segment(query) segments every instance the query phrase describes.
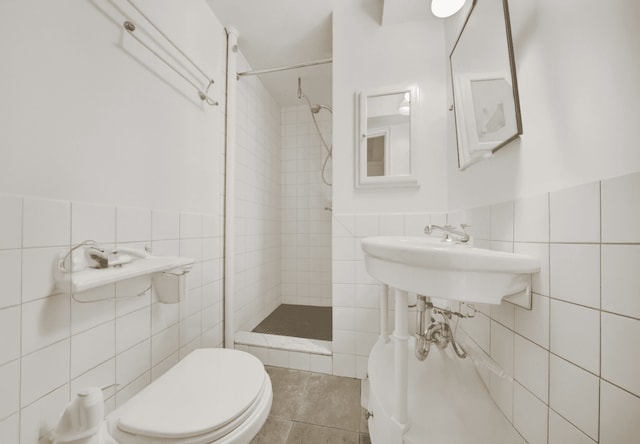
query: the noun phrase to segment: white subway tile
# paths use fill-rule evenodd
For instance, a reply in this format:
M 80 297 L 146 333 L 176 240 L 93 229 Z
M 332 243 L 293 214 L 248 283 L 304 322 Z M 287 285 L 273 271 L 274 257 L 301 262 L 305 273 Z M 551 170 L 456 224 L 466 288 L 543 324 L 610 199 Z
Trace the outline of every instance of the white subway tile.
M 355 254 L 355 238 L 345 237 L 334 237 L 332 244 L 332 256 L 334 260 L 346 260 L 351 261 L 356 259 Z
M 99 287 L 89 291 L 74 295 L 79 300 L 96 300 L 96 302 L 86 303 L 78 302 L 72 299 L 71 302 L 71 334 L 74 335 L 81 332 L 95 327 L 106 322 L 114 320 L 115 316 L 115 301 L 112 299 L 115 295 L 115 285 L 108 285 Z
M 518 199 L 514 203 L 514 239 L 518 242 L 549 242 L 549 194 L 543 194 L 541 195 Z
M 334 328 L 332 341 L 333 347 L 333 351 L 337 353 L 350 354 L 355 354 L 355 331 L 339 330 Z
M 404 235 L 404 218 L 402 214 L 381 214 L 379 217 L 380 231 L 380 235 L 388 236 L 391 235 Z
M 9 417 L 0 421 L 0 442 L 7 443 L 19 443 L 19 435 L 20 425 L 19 420 L 20 415 L 17 413 Z
M 0 194 L 0 249 L 14 249 L 22 247 L 22 234 L 23 226 L 22 222 L 23 204 L 23 199 L 17 196 L 4 194 Z
M 595 444 L 595 441 L 590 438 L 583 432 L 552 410 L 550 408 L 549 413 L 549 444 Z
M 333 289 L 333 307 L 353 307 L 355 306 L 357 287 L 353 284 L 342 284 L 334 283 L 332 287 Z
M 356 362 L 355 355 L 348 354 L 334 353 L 333 356 L 333 374 L 336 376 L 351 377 L 351 378 L 355 377 L 356 373 Z
M 599 374 L 600 356 L 600 311 L 556 300 L 551 300 L 550 313 L 550 351 L 575 364 L 595 374 Z
M 353 284 L 356 283 L 356 261 L 343 261 L 333 260 L 332 275 L 333 283 Z
M 202 261 L 202 243 L 200 238 L 195 239 L 180 239 L 180 256 L 185 257 L 193 258 L 197 262 Z
M 127 385 L 150 370 L 150 339 L 139 344 L 116 356 L 116 383 L 123 387 Z
M 338 214 L 333 216 L 332 225 L 332 231 L 333 237 L 354 237 L 356 232 L 355 227 L 355 215 Z
M 74 378 L 111 358 L 115 355 L 115 322 L 109 322 L 71 337 L 71 377 Z
M 515 428 L 519 431 L 526 440 L 528 444 L 547 444 L 548 407 L 541 401 L 529 392 L 519 384 L 514 384 L 514 417 L 513 419 Z
M 152 241 L 152 254 L 159 256 L 179 256 L 180 252 L 180 242 L 177 238 L 172 240 L 164 240 Z
M 633 393 L 640 397 L 640 380 L 639 376 L 640 364 L 640 349 L 637 345 L 640 341 L 640 320 L 632 319 L 602 312 L 602 377 L 615 384 Z
M 602 309 L 629 316 L 640 318 L 640 297 L 638 297 L 638 290 L 640 286 L 640 245 L 602 245 L 602 302 Z
M 23 304 L 22 307 L 22 355 L 27 354 L 70 336 L 70 298 L 68 294 L 58 294 L 42 299 Z
M 426 226 L 430 224 L 430 218 L 428 214 L 424 213 L 420 214 L 404 214 L 404 234 L 408 236 L 424 236 L 424 231 Z
M 379 233 L 379 224 L 378 215 L 368 214 L 359 214 L 355 216 L 355 232 L 356 236 L 360 237 L 377 236 Z
M 597 440 L 598 434 L 599 388 L 599 378 L 558 357 L 551 355 L 550 360 L 550 407 L 592 438 Z
M 68 382 L 70 360 L 69 358 L 70 346 L 68 339 L 47 347 L 22 358 L 21 379 L 21 404 L 23 407 L 31 403 L 60 386 Z
M 0 418 L 4 418 L 18 411 L 20 407 L 20 360 L 15 360 L 11 362 L 0 366 Z
M 378 333 L 379 331 L 379 309 L 357 308 L 355 310 L 356 323 L 355 326 L 355 330 L 359 332 Z
M 198 238 L 202 237 L 202 215 L 195 213 L 180 213 L 180 238 L 184 239 L 187 238 Z
M 220 237 L 219 228 L 219 216 L 212 214 L 204 214 L 202 221 L 202 233 L 203 237 Z
M 332 357 L 330 356 L 311 354 L 310 357 L 310 371 L 318 373 L 331 374 L 332 372 Z
M 612 179 L 603 180 L 601 185 L 602 189 L 602 242 L 613 243 L 640 243 L 640 173 L 632 174 Z
M 464 330 L 486 353 L 490 353 L 490 331 L 491 323 L 490 318 L 482 313 L 477 313 L 475 317 L 462 320 L 462 326 Z
M 31 444 L 38 443 L 40 438 L 55 427 L 69 401 L 69 384 L 60 387 L 37 401 L 21 410 L 20 419 L 20 444 Z
M 23 250 L 22 259 L 22 303 L 46 297 L 53 293 L 54 289 L 54 270 L 58 263 L 61 254 L 65 251 L 55 246 L 54 248 L 41 248 L 27 249 Z
M 151 365 L 156 366 L 162 361 L 178 351 L 179 349 L 179 328 L 177 324 L 173 326 L 165 329 L 155 335 L 151 339 Z
M 269 349 L 268 352 L 269 361 L 269 365 L 288 368 L 289 364 L 289 360 L 288 351 L 284 350 L 274 349 Z
M 515 341 L 514 378 L 521 384 L 544 402 L 548 403 L 549 359 L 549 352 L 530 341 L 516 334 Z
M 513 422 L 513 407 L 514 385 L 514 381 L 509 378 L 501 378 L 493 373 L 490 373 L 490 391 L 491 396 L 498 407 L 510 422 Z
M 380 285 L 376 284 L 357 284 L 355 291 L 355 306 L 363 308 L 375 308 L 379 307 L 380 295 Z
M 20 357 L 20 340 L 21 324 L 20 307 L 18 306 L 2 309 L 0 311 L 0 341 L 0 366 L 10 361 Z
M 549 296 L 550 271 L 549 244 L 537 243 L 522 243 L 516 242 L 514 245 L 514 253 L 524 254 L 537 258 L 540 264 L 540 272 L 532 274 L 532 292 L 539 294 Z
M 30 198 L 25 198 L 23 212 L 23 248 L 37 247 L 66 246 L 70 245 L 71 223 L 71 219 L 70 202 L 66 201 Z
M 600 308 L 600 245 L 579 245 L 551 244 L 550 253 L 550 294 L 554 298 L 595 308 Z
M 631 443 L 638 442 L 640 435 L 640 398 L 624 391 L 602 380 L 601 386 L 600 441 L 601 444 L 612 444 Z
M 115 325 L 116 331 L 115 341 L 117 354 L 150 337 L 150 308 L 146 307 L 123 316 L 116 319 Z
M 333 330 L 355 330 L 355 309 L 347 307 L 334 307 L 332 311 L 333 323 Z
M 544 348 L 549 349 L 549 298 L 544 296 L 533 293 L 532 296 L 532 309 L 528 310 L 521 307 L 515 307 L 515 331 Z
M 105 244 L 113 244 L 116 240 L 116 209 L 114 205 L 109 205 L 72 202 L 71 207 L 71 243 L 75 245 L 87 240 L 93 240 Z
M 508 328 L 514 330 L 515 312 L 514 305 L 507 303 L 503 303 L 498 305 L 491 305 L 490 310 L 491 318 L 496 321 Z
M 180 215 L 178 212 L 153 210 L 151 213 L 151 236 L 152 240 L 174 240 L 180 238 Z
M 491 205 L 491 241 L 501 241 L 512 242 L 514 239 L 514 204 L 512 201 Z
M 356 339 L 355 344 L 355 351 L 356 355 L 368 357 L 371 350 L 379 338 L 379 334 L 375 333 L 371 333 L 361 332 L 357 331 L 355 335 Z
M 289 351 L 289 368 L 294 369 L 306 371 L 310 371 L 310 355 L 309 353 Z
M 132 398 L 144 388 L 150 384 L 151 380 L 151 373 L 152 372 L 148 371 L 138 377 L 130 383 L 125 387 L 120 389 L 116 394 L 116 406 L 120 407 L 126 402 Z
M 514 333 L 496 322 L 492 320 L 491 325 L 491 356 L 504 371 L 509 375 L 513 375 L 514 355 Z
M 71 381 L 71 385 L 70 392 L 72 397 L 76 395 L 81 389 L 88 387 L 108 387 L 110 388 L 103 389 L 103 396 L 106 398 L 113 396 L 116 390 L 115 386 L 113 387 L 109 387 L 115 384 L 115 357 L 114 357 L 81 375 Z
M 0 292 L 0 309 L 19 304 L 21 300 L 22 253 L 21 250 L 5 250 L 0 252 L 0 282 L 2 282 L 2 292 Z
M 131 207 L 117 207 L 117 218 L 116 216 L 117 226 L 116 239 L 118 243 L 135 242 L 146 241 L 151 240 L 151 210 L 143 208 Z
M 568 242 L 587 243 L 600 241 L 600 185 L 598 181 L 550 193 L 550 242 Z
M 491 206 L 486 206 L 484 207 L 478 207 L 465 211 L 465 216 L 466 222 L 469 226 L 468 231 L 476 241 L 479 240 L 491 240 Z

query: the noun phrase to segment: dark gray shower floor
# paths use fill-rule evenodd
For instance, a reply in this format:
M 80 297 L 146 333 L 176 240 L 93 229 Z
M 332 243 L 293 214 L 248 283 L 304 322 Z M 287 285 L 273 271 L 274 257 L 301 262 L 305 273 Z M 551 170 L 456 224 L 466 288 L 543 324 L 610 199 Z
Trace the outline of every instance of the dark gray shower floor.
M 332 341 L 332 307 L 327 307 L 283 304 L 278 307 L 257 326 L 253 330 L 253 332 L 285 336 Z

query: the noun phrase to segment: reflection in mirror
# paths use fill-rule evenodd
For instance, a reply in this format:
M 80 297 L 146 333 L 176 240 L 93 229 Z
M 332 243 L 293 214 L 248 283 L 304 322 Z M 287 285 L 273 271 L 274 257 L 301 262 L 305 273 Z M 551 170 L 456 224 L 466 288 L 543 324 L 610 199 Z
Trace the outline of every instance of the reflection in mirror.
M 459 168 L 463 169 L 480 160 L 489 158 L 498 150 L 522 134 L 519 104 L 507 0 L 475 0 L 450 57 L 456 127 Z
M 417 181 L 411 174 L 412 147 L 415 143 L 412 139 L 412 135 L 415 131 L 415 112 L 412 112 L 412 103 L 417 103 L 417 93 L 411 89 L 406 90 L 363 93 L 359 94 L 360 127 L 358 132 L 361 136 L 358 148 L 358 187 L 369 186 L 418 186 Z

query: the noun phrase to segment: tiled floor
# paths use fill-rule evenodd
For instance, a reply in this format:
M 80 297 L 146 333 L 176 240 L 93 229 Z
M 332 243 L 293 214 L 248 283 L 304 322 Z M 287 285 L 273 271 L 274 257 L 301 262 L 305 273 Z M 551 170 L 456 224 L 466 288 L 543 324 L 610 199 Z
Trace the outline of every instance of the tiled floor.
M 338 444 L 370 444 L 367 425 L 360 403 L 360 390 L 361 384 L 359 380 L 303 371 L 267 366 L 267 371 L 270 375 L 273 388 L 273 404 L 267 421 L 257 436 L 253 439 L 252 444 L 319 444 L 323 443 Z

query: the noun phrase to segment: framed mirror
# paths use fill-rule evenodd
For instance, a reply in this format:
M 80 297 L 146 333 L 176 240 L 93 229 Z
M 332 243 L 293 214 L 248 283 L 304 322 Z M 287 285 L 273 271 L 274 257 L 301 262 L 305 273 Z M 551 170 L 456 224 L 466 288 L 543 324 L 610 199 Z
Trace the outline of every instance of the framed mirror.
M 361 92 L 356 95 L 356 108 L 358 113 L 356 151 L 356 188 L 379 187 L 415 187 L 420 186 L 413 172 L 416 146 L 418 95 L 417 88 L 403 88 Z
M 474 0 L 470 10 L 450 57 L 458 157 L 458 166 L 462 170 L 481 160 L 489 158 L 498 150 L 517 138 L 522 134 L 522 128 L 509 15 L 507 0 Z

